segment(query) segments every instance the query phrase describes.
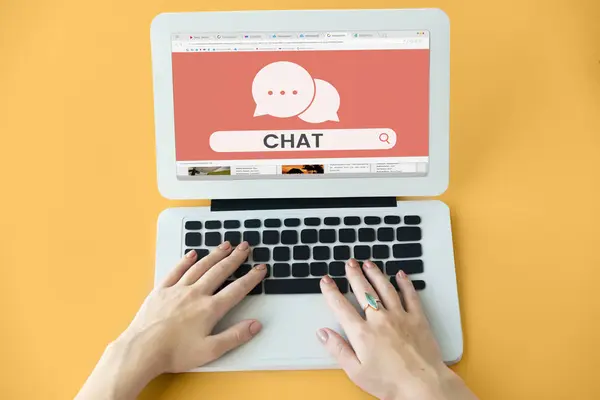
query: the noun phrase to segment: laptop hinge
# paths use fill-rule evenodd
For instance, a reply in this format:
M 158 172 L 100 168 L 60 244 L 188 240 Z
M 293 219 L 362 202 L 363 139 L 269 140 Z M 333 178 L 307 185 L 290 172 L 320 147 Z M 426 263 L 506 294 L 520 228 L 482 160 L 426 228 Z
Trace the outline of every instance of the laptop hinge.
M 270 198 L 258 199 L 216 199 L 211 201 L 211 211 L 232 211 L 255 210 L 299 209 L 326 208 L 354 208 L 393 207 L 397 207 L 397 201 L 395 197 L 345 197 L 343 198 L 290 198 L 274 199 Z

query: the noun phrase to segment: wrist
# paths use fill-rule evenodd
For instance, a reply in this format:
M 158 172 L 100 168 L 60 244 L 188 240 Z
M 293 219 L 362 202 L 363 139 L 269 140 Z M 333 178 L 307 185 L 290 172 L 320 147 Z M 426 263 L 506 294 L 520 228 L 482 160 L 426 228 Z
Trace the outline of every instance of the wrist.
M 399 382 L 394 393 L 389 400 L 463 400 L 468 398 L 458 396 L 457 388 L 463 385 L 462 381 L 452 370 L 443 363 L 437 368 L 430 369 L 428 373 L 425 372 L 416 378 L 413 385 L 407 387 L 406 382 Z
M 124 334 L 108 345 L 102 357 L 101 362 L 102 368 L 106 369 L 108 374 L 110 374 L 109 379 L 111 390 L 114 395 L 110 398 L 119 399 L 131 399 L 136 398 L 146 385 L 153 379 L 162 373 L 161 365 L 153 355 L 153 353 L 141 335 L 130 335 Z
M 161 372 L 153 363 L 149 361 L 143 346 L 138 338 L 124 334 L 116 340 L 108 345 L 98 363 L 78 394 L 75 400 L 124 400 L 135 399 L 147 384 Z

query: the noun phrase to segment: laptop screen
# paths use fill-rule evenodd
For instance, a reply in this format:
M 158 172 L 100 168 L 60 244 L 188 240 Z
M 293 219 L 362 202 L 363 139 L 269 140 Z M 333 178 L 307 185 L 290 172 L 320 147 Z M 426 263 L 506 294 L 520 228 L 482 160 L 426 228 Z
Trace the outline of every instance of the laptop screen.
M 319 32 L 180 33 L 172 35 L 173 96 L 177 175 L 179 179 L 284 179 L 353 176 L 370 177 L 385 174 L 405 176 L 424 176 L 428 173 L 429 151 L 429 36 L 428 31 L 377 31 L 343 32 Z

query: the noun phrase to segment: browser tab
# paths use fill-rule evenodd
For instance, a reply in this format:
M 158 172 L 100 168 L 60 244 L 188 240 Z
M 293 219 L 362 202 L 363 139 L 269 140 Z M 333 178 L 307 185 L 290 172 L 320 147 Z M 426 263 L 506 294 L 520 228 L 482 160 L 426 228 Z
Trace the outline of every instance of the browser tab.
M 326 37 L 331 38 L 345 38 L 349 36 L 348 33 L 349 32 L 327 32 Z
M 274 35 L 276 35 L 275 37 L 279 39 L 292 39 L 296 37 L 296 34 L 292 33 L 285 32 L 281 33 L 277 33 Z
M 378 32 L 353 32 L 351 36 L 354 38 L 365 39 L 369 39 L 378 38 L 380 37 Z
M 240 34 L 236 34 L 226 33 L 224 34 L 217 34 L 217 39 L 228 40 L 237 40 L 242 39 L 242 35 Z
M 260 33 L 249 33 L 243 35 L 243 39 L 247 39 L 245 40 L 251 39 L 256 40 L 260 40 L 264 39 L 264 35 Z
M 325 36 L 321 33 L 317 32 L 307 32 L 301 34 L 304 35 L 304 38 L 309 39 L 320 39 Z

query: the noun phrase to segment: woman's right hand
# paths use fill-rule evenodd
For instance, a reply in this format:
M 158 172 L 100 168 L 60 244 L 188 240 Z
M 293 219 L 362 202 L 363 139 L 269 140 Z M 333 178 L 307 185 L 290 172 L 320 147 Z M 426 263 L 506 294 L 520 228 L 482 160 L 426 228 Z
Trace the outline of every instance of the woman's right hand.
M 433 335 L 417 294 L 409 278 L 401 271 L 396 277 L 404 301 L 402 302 L 398 293 L 376 265 L 368 261 L 363 264 L 364 274 L 356 260 L 350 260 L 346 266 L 346 274 L 359 303 L 363 306 L 367 304 L 365 293 L 371 294 L 379 300 L 378 309 L 366 308 L 364 318 L 347 300 L 330 277 L 324 277 L 321 282 L 321 290 L 349 339 L 349 343 L 336 332 L 328 328 L 321 329 L 316 333 L 319 339 L 344 370 L 352 381 L 365 391 L 381 399 L 390 400 L 438 400 L 477 399 L 460 378 L 445 365 L 438 345 Z

